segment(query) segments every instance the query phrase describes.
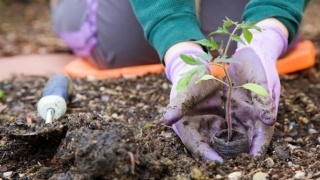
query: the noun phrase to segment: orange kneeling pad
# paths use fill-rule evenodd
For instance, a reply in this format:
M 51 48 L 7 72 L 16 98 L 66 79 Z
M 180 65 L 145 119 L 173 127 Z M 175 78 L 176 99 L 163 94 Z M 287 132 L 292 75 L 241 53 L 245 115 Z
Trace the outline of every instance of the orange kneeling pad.
M 66 65 L 64 69 L 64 73 L 72 77 L 93 77 L 97 79 L 112 78 L 118 78 L 124 76 L 128 77 L 132 77 L 141 76 L 146 74 L 153 73 L 158 74 L 163 72 L 164 68 L 162 64 L 157 64 L 137 66 L 106 70 L 100 70 L 86 60 L 78 58 Z M 276 64 L 279 75 L 283 75 L 305 69 L 311 67 L 315 64 L 315 47 L 311 41 L 307 40 L 301 42 L 289 53 L 284 57 L 278 60 Z M 223 77 L 224 75 L 223 70 L 219 67 L 215 66 L 211 66 L 211 70 L 214 76 Z

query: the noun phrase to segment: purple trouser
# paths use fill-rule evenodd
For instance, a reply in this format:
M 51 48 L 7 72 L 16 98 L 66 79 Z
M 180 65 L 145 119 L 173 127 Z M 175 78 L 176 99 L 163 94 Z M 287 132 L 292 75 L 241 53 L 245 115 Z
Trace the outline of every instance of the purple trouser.
M 54 32 L 62 39 L 66 42 L 76 55 L 87 58 L 100 69 L 108 69 L 147 64 L 159 63 L 160 60 L 155 50 L 144 38 L 143 31 L 134 14 L 129 0 L 59 0 L 57 4 L 51 11 Z M 200 13 L 201 30 L 205 36 L 222 25 L 222 21 L 225 17 L 240 22 L 244 8 L 248 0 L 201 0 Z M 227 42 L 227 36 L 217 35 L 213 37 L 217 42 L 222 41 Z M 236 43 L 232 43 L 230 49 L 230 56 L 236 50 Z

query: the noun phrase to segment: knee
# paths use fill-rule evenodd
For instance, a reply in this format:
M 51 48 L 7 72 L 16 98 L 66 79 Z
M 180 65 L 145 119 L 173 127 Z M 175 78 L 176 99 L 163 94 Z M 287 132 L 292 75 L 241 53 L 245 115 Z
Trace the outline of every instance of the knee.
M 54 32 L 68 32 L 75 31 L 79 30 L 81 26 L 85 20 L 86 12 L 86 1 L 82 0 L 54 0 L 53 2 L 52 0 L 51 13 L 51 18 Z

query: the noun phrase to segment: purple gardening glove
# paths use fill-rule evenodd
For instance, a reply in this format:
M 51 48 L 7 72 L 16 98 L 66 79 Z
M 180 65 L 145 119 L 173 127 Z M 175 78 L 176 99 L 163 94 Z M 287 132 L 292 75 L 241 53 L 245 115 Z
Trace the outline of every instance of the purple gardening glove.
M 253 29 L 253 41 L 247 46 L 238 43 L 238 48 L 232 58 L 241 62 L 239 63 L 233 63 L 229 65 L 228 71 L 235 87 L 249 82 L 258 84 L 264 87 L 268 92 L 270 96 L 268 97 L 263 97 L 243 88 L 234 88 L 232 98 L 232 115 L 234 128 L 247 135 L 251 143 L 250 154 L 254 156 L 264 152 L 265 148 L 268 147 L 273 135 L 277 114 L 281 87 L 278 74 L 276 67 L 276 62 L 278 58 L 287 48 L 287 39 L 282 31 L 276 27 L 264 26 L 262 32 L 259 32 Z
M 164 123 L 167 125 L 173 125 L 173 129 L 180 138 L 183 143 L 195 158 L 198 158 L 204 161 L 214 161 L 221 162 L 223 161 L 222 157 L 209 146 L 209 142 L 216 132 L 218 132 L 223 126 L 224 121 L 222 117 L 224 114 L 221 105 L 222 100 L 219 91 L 218 83 L 214 81 L 203 81 L 197 84 L 194 82 L 200 78 L 194 75 L 189 84 L 185 89 L 180 92 L 176 92 L 176 87 L 182 73 L 186 72 L 196 67 L 188 65 L 180 58 L 180 54 L 194 55 L 198 53 L 203 53 L 203 51 L 195 49 L 185 49 L 173 55 L 167 62 L 166 67 L 166 75 L 173 85 L 170 96 L 170 102 L 164 115 Z M 210 74 L 210 69 L 207 61 L 203 61 L 203 62 L 207 68 L 207 73 Z

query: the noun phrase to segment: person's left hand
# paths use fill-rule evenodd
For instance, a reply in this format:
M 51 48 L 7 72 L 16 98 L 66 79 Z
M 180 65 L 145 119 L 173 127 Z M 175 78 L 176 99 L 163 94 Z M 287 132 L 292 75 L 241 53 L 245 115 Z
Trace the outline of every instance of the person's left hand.
M 279 78 L 275 64 L 268 62 L 269 59 L 264 56 L 259 55 L 250 47 L 243 47 L 234 54 L 233 58 L 241 63 L 233 63 L 229 65 L 228 72 L 233 83 L 232 107 L 231 111 L 233 123 L 233 128 L 242 133 L 248 136 L 250 147 L 250 154 L 255 156 L 264 153 L 265 149 L 268 147 L 274 132 L 274 125 L 276 121 L 280 92 L 280 83 Z M 254 83 L 262 86 L 268 91 L 269 95 L 268 97 L 261 96 L 251 91 L 238 86 L 245 84 L 246 83 Z M 225 97 L 226 95 L 226 88 L 225 90 Z

